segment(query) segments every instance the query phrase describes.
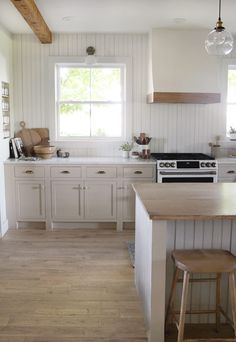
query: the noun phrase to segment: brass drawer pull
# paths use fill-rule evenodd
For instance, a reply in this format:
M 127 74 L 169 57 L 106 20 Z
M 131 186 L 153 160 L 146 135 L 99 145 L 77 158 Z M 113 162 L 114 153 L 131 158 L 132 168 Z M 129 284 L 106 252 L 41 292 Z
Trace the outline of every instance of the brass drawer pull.
M 101 170 L 96 173 L 98 174 L 106 174 L 106 172 L 102 170 Z
M 236 173 L 235 172 L 234 170 L 230 170 L 228 171 L 227 172 L 227 173 L 232 174 Z
M 70 171 L 66 170 L 61 171 L 62 174 L 70 174 Z
M 143 172 L 138 170 L 133 173 L 135 174 L 142 174 Z
M 28 174 L 33 174 L 34 173 L 33 170 L 26 170 L 25 173 Z

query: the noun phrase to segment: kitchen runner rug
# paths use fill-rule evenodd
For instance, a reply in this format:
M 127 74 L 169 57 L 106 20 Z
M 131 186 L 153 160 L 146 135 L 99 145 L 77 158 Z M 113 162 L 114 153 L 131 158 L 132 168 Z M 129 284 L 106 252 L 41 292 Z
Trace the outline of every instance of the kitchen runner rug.
M 132 267 L 135 267 L 135 242 L 133 241 L 127 241 L 128 252 L 129 254 Z

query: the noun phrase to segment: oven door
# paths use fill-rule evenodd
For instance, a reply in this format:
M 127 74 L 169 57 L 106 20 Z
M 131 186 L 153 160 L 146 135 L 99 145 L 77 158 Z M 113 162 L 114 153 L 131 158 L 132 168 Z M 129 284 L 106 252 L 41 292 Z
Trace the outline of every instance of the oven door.
M 216 183 L 217 181 L 217 172 L 215 171 L 203 171 L 197 170 L 199 171 L 193 170 L 194 171 L 188 170 L 184 170 L 162 171 L 158 170 L 157 173 L 157 182 L 160 183 L 198 183 L 196 182 L 203 183 Z

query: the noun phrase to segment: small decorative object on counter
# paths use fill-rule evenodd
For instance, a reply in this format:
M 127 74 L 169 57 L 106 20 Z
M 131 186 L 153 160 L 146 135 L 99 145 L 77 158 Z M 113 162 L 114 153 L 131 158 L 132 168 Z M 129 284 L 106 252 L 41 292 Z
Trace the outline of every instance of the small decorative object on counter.
M 220 136 L 216 136 L 215 143 L 211 142 L 208 144 L 211 148 L 211 156 L 215 158 L 218 158 L 223 156 L 222 153 L 223 153 L 220 143 Z
M 122 156 L 125 158 L 129 158 L 129 154 L 133 147 L 133 144 L 128 142 L 123 143 L 120 147 L 121 152 L 122 150 Z
M 236 140 L 236 128 L 235 128 L 231 126 L 230 127 L 229 133 L 230 135 L 230 140 Z
M 152 138 L 147 136 L 146 133 L 140 133 L 140 136 L 138 137 L 134 136 L 134 140 L 139 146 L 139 156 L 144 159 L 149 159 L 151 155 L 150 153 L 150 149 L 149 144 Z
M 135 151 L 134 150 L 131 154 L 131 158 L 136 159 L 140 158 L 139 157 L 139 152 Z
M 57 152 L 57 157 L 62 158 L 68 158 L 70 156 L 69 152 L 64 152 L 60 150 L 62 149 L 58 149 Z

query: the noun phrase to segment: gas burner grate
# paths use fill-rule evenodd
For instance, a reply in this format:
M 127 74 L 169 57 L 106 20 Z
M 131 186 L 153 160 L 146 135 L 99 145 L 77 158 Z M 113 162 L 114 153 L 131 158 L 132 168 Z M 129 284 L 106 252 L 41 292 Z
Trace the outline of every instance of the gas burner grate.
M 151 155 L 154 159 L 159 160 L 213 160 L 216 159 L 210 156 L 202 153 L 201 153 L 151 153 Z

